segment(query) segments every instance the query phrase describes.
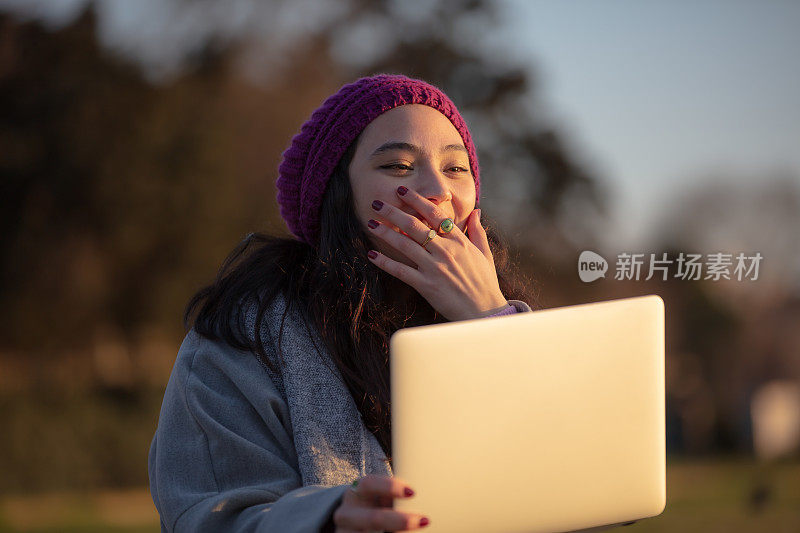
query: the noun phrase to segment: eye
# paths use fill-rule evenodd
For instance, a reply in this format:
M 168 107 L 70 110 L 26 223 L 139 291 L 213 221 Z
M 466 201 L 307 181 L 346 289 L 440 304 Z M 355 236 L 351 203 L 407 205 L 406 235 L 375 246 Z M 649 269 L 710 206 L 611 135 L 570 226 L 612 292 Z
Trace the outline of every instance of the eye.
M 409 166 L 401 163 L 393 163 L 395 164 L 383 165 L 379 167 L 383 169 L 402 170 L 411 170 L 413 169 Z
M 458 166 L 453 166 L 455 167 L 451 167 L 450 170 L 454 170 L 457 172 L 468 172 L 468 169 Z

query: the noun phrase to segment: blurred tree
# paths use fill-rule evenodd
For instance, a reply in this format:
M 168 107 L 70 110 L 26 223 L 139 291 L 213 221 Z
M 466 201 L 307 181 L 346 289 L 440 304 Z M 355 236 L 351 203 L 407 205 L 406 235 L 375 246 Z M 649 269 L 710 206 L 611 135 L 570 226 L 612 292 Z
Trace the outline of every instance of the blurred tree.
M 224 256 L 244 234 L 266 224 L 267 232 L 287 232 L 277 213 L 274 185 L 280 155 L 305 117 L 341 84 L 368 72 L 393 71 L 428 79 L 452 95 L 469 122 L 480 152 L 484 208 L 516 235 L 514 242 L 539 254 L 572 253 L 575 238 L 586 239 L 592 230 L 588 212 L 577 213 L 570 206 L 603 207 L 596 181 L 576 161 L 553 126 L 546 124 L 529 104 L 535 101 L 535 87 L 527 71 L 517 66 L 504 66 L 497 55 L 488 54 L 476 36 L 497 27 L 495 5 L 479 1 L 447 1 L 420 3 L 354 1 L 341 4 L 287 50 L 276 26 L 275 35 L 231 32 L 228 26 L 213 30 L 218 11 L 213 2 L 170 1 L 164 26 L 197 20 L 195 46 L 186 48 L 182 72 L 154 84 L 140 66 L 99 45 L 94 3 L 69 25 L 50 32 L 37 22 L 21 23 L 3 15 L 0 54 L 0 120 L 3 240 L 0 249 L 0 304 L 9 318 L 0 325 L 0 344 L 20 348 L 87 344 L 98 327 L 109 325 L 130 341 L 145 324 L 156 324 L 178 335 L 180 311 L 190 293 L 211 276 Z M 304 5 L 279 2 L 247 4 L 255 20 L 275 12 L 277 20 L 302 19 Z M 282 62 L 259 64 L 253 56 L 275 56 L 280 49 Z
M 762 299 L 770 300 L 787 291 L 800 292 L 800 240 L 796 236 L 800 224 L 800 176 L 783 170 L 754 175 L 723 173 L 700 176 L 695 180 L 700 185 L 686 189 L 673 203 L 674 207 L 663 215 L 656 241 L 673 249 L 733 253 L 743 252 L 748 255 L 760 252 L 763 258 L 760 265 L 758 280 L 754 283 L 726 283 L 718 284 L 730 300 L 745 297 L 754 304 Z
M 225 255 L 244 234 L 265 223 L 281 227 L 273 194 L 278 157 L 308 108 L 315 105 L 340 81 L 327 73 L 333 71 L 319 40 L 311 39 L 294 53 L 282 79 L 266 89 L 245 81 L 235 69 L 238 46 L 209 42 L 191 57 L 192 68 L 163 86 L 146 81 L 138 67 L 100 47 L 97 42 L 97 22 L 92 5 L 67 27 L 50 32 L 37 22 L 20 23 L 2 14 L 0 41 L 0 147 L 2 240 L 0 244 L 0 301 L 6 318 L 0 326 L 0 344 L 8 348 L 61 348 L 91 344 L 95 330 L 109 324 L 130 343 L 143 325 L 156 324 L 178 336 L 182 308 L 192 291 L 211 277 Z
M 684 439 L 689 451 L 708 452 L 715 450 L 748 449 L 750 445 L 748 397 L 757 386 L 771 379 L 800 379 L 800 335 L 796 332 L 800 313 L 800 246 L 796 235 L 800 222 L 800 190 L 796 176 L 780 172 L 751 177 L 721 176 L 697 180 L 703 184 L 684 192 L 663 216 L 655 249 L 666 251 L 674 262 L 680 253 L 701 253 L 705 262 L 709 254 L 722 253 L 731 254 L 730 279 L 690 281 L 672 279 L 657 290 L 669 300 L 669 347 L 677 370 L 674 386 L 685 425 L 698 413 L 708 413 L 708 422 L 684 428 Z M 734 274 L 735 256 L 741 252 L 748 256 L 761 253 L 757 280 L 738 280 Z
M 114 162 L 115 154 L 128 148 L 135 154 L 137 118 L 151 103 L 152 95 L 134 67 L 107 59 L 94 41 L 94 14 L 87 12 L 69 27 L 52 34 L 36 23 L 18 24 L 5 15 L 0 21 L 3 55 L 0 70 L 1 133 L 3 149 L 0 154 L 2 233 L 0 287 L 0 302 L 7 318 L 0 327 L 4 343 L 22 346 L 40 345 L 50 339 L 63 340 L 71 330 L 81 329 L 109 311 L 106 291 L 115 282 L 109 270 L 109 250 L 104 248 L 103 238 L 115 228 L 110 217 L 119 216 L 116 205 L 109 205 L 106 192 L 122 183 L 118 174 L 127 170 Z

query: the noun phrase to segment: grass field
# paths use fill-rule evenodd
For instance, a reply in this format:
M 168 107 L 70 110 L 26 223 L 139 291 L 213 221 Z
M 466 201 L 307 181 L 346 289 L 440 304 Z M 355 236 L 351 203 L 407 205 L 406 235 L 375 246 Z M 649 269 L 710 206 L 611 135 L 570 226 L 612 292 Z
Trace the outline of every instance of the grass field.
M 636 523 L 621 530 L 627 533 L 681 532 L 728 533 L 747 532 L 794 533 L 800 532 L 800 463 L 786 463 L 766 469 L 759 468 L 751 461 L 743 459 L 724 459 L 706 460 L 670 459 L 667 469 L 667 507 L 662 515 Z M 49 533 L 62 532 L 159 533 L 158 518 L 147 489 L 142 489 L 5 497 L 0 498 L 0 532 L 26 532 Z M 753 490 L 760 478 L 769 489 L 754 496 Z

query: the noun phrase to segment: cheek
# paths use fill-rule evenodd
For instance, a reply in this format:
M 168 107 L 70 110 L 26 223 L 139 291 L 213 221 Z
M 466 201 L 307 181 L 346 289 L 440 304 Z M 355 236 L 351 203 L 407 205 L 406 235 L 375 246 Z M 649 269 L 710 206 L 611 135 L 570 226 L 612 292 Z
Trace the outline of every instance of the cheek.
M 465 213 L 471 212 L 475 207 L 476 200 L 475 195 L 476 191 L 473 180 L 471 182 L 460 187 L 455 194 L 454 200 L 457 200 L 457 207 Z
M 475 192 L 474 181 L 471 181 L 458 189 L 454 194 L 454 207 L 458 225 L 461 230 L 465 232 L 468 217 L 475 208 Z
M 362 179 L 362 177 L 351 177 L 351 187 L 356 211 L 360 216 L 368 213 L 374 192 L 373 187 L 368 179 Z
M 469 176 L 463 176 L 459 178 L 453 188 L 454 193 L 464 199 L 475 196 L 475 184 L 474 179 L 471 175 Z
M 360 187 L 353 191 L 356 213 L 363 221 L 365 225 L 369 218 L 379 219 L 376 215 L 381 214 L 372 208 L 372 202 L 377 199 L 392 205 L 397 205 L 401 203 L 395 198 L 394 187 L 390 184 L 381 181 L 379 176 L 371 176 L 369 180 L 362 182 Z
M 396 186 L 392 183 L 376 177 L 368 186 L 363 189 L 361 196 L 362 205 L 370 212 L 374 212 L 371 207 L 372 202 L 376 199 L 394 205 L 398 205 L 402 202 L 396 197 L 395 190 Z

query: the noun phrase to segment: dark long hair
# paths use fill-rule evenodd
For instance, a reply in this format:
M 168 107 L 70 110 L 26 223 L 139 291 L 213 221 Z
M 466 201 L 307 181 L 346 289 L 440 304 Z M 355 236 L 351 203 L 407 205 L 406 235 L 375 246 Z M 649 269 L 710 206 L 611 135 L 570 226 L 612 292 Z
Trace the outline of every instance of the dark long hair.
M 287 310 L 298 309 L 316 328 L 359 409 L 366 427 L 375 435 L 391 463 L 391 429 L 389 363 L 389 337 L 400 328 L 446 322 L 420 294 L 370 262 L 366 255 L 371 246 L 356 213 L 348 171 L 358 139 L 350 145 L 331 175 L 321 206 L 321 235 L 318 249 L 297 239 L 251 233 L 229 254 L 212 283 L 198 291 L 188 302 L 184 315 L 184 327 L 213 340 L 222 339 L 238 349 L 251 351 L 273 370 L 278 371 L 265 353 L 261 338 L 263 315 L 274 296 L 281 292 L 287 302 Z M 508 245 L 491 220 L 482 212 L 482 220 L 493 256 L 500 288 L 506 298 L 522 300 L 535 308 L 538 298 L 534 284 L 510 259 Z M 241 302 L 252 297 L 259 301 L 255 332 L 249 333 L 243 330 L 242 321 L 234 319 L 240 311 Z M 391 296 L 402 292 L 410 295 L 401 303 Z

